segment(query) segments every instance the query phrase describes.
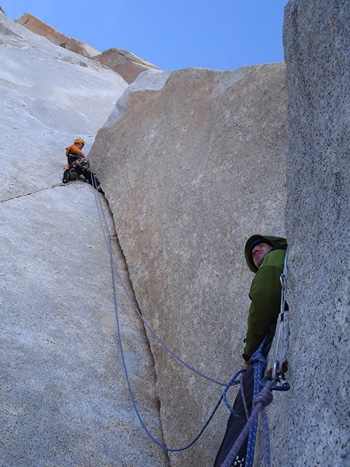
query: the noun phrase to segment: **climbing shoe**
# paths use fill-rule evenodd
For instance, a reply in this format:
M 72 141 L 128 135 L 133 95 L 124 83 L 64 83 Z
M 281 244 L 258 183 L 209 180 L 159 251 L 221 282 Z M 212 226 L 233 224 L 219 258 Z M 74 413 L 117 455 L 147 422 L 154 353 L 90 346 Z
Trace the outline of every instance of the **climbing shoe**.
M 63 176 L 62 183 L 67 183 L 69 180 L 69 170 L 65 170 Z

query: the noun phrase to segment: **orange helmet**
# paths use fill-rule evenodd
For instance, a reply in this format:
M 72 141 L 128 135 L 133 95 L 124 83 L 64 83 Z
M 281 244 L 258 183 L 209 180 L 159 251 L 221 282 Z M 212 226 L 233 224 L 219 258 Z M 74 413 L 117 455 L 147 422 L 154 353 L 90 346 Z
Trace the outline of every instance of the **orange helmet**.
M 81 143 L 84 147 L 85 143 L 85 141 L 81 138 L 79 137 L 74 140 L 74 144 L 79 143 Z

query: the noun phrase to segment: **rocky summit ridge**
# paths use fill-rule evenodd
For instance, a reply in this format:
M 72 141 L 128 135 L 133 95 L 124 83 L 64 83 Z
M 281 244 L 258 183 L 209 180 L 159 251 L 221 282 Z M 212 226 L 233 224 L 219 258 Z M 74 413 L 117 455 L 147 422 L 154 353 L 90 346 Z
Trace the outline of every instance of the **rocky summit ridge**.
M 88 44 L 71 37 L 66 36 L 29 13 L 24 13 L 21 18 L 14 21 L 24 26 L 31 31 L 46 38 L 55 44 L 66 49 L 91 59 L 95 60 L 105 66 L 110 68 L 122 76 L 129 84 L 133 82 L 140 73 L 149 69 L 158 70 L 160 69 L 154 65 L 127 51 L 116 48 L 111 48 L 101 53 Z

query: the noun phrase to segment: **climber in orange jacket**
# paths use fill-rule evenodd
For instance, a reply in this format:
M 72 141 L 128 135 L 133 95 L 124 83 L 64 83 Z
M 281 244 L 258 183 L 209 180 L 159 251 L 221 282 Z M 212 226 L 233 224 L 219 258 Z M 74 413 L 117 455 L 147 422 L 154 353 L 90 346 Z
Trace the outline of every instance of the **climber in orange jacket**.
M 75 161 L 81 157 L 85 157 L 85 155 L 82 150 L 85 144 L 85 141 L 81 138 L 79 137 L 74 140 L 74 143 L 66 148 L 66 154 L 68 161 L 68 165 L 71 167 L 74 161 Z
M 82 150 L 85 144 L 84 140 L 79 137 L 74 140 L 74 143 L 66 148 L 66 155 L 68 164 L 65 168 L 62 181 L 64 184 L 71 180 L 77 180 L 81 174 L 86 180 L 100 192 L 103 193 L 98 180 L 96 176 L 91 172 L 90 168 L 90 164 L 88 160 Z

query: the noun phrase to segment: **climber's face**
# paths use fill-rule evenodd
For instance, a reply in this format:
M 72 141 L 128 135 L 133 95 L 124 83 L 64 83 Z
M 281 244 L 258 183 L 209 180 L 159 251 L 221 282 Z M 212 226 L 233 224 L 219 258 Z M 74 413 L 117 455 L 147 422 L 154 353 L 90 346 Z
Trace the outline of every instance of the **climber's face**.
M 257 268 L 259 268 L 263 261 L 266 255 L 271 251 L 273 247 L 270 245 L 266 243 L 258 243 L 252 250 L 252 256 L 254 264 Z

